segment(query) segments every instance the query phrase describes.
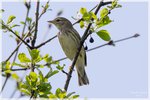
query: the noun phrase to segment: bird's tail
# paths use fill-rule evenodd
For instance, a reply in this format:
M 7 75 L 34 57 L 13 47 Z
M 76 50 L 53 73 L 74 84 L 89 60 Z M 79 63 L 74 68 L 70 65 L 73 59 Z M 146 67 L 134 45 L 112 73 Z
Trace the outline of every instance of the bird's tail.
M 89 83 L 89 81 L 84 68 L 83 66 L 83 70 L 81 75 L 81 70 L 77 70 L 78 78 L 78 80 L 79 86 L 86 85 L 90 84 Z

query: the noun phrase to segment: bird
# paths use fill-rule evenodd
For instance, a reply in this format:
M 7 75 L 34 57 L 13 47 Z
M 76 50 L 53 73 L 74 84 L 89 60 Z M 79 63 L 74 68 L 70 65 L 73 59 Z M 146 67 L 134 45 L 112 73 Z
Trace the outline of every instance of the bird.
M 54 24 L 57 28 L 59 31 L 57 35 L 58 37 L 59 42 L 64 52 L 68 59 L 69 58 L 72 62 L 74 58 L 80 44 L 81 38 L 78 32 L 74 29 L 72 24 L 67 18 L 63 17 L 58 17 L 56 18 L 47 22 L 50 24 Z M 87 66 L 87 61 L 86 52 L 83 46 L 82 47 L 77 60 L 75 65 L 76 67 L 78 78 L 78 82 L 79 86 L 86 85 L 90 84 L 89 83 L 89 79 L 88 79 L 85 69 L 86 64 Z

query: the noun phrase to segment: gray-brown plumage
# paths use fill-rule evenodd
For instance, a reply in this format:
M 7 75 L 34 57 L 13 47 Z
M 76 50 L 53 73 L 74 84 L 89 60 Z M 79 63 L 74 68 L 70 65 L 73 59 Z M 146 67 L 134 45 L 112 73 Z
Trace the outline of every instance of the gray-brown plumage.
M 62 17 L 58 17 L 51 21 L 47 21 L 50 23 L 53 23 L 59 30 L 60 32 L 57 34 L 58 36 L 59 41 L 63 50 L 67 57 L 71 60 L 73 60 L 77 51 L 78 46 L 79 48 L 81 38 L 77 31 L 74 29 L 72 23 L 67 19 Z M 89 81 L 85 71 L 86 61 L 86 53 L 84 49 L 84 48 L 83 46 L 80 52 L 79 56 L 76 63 L 76 66 L 78 77 L 79 86 L 85 85 L 89 84 Z

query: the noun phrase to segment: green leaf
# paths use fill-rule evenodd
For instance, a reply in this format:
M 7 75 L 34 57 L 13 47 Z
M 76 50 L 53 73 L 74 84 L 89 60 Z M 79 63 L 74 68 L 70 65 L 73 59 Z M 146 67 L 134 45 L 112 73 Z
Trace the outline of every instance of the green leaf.
M 19 35 L 19 32 L 15 30 L 16 31 L 14 31 L 16 35 Z
M 92 12 L 90 12 L 91 15 L 93 19 L 97 20 L 97 16 Z
M 65 65 L 63 66 L 58 65 L 55 67 L 59 70 L 63 70 Z
M 42 84 L 38 85 L 38 89 L 40 92 L 49 93 L 52 88 L 50 84 L 51 83 L 40 83 Z
M 34 49 L 32 50 L 28 49 L 31 57 L 34 63 L 37 62 L 41 61 L 42 59 L 39 54 L 40 54 L 40 51 L 38 49 Z
M 44 81 L 44 77 L 41 71 L 38 69 L 39 74 L 40 82 L 43 82 Z
M 27 68 L 27 66 L 20 64 L 14 62 L 14 63 L 11 64 L 14 66 L 18 66 L 23 68 Z
M 63 92 L 62 91 L 60 88 L 58 88 L 55 93 L 56 96 L 59 97 L 59 94 Z
M 24 25 L 25 25 L 25 22 L 21 21 L 20 23 Z
M 32 18 L 28 17 L 26 18 L 27 22 L 31 23 L 32 22 Z
M 114 9 L 117 5 L 117 1 L 119 0 L 115 0 L 112 2 L 112 6 Z
M 10 27 L 12 28 L 17 27 L 21 25 L 19 25 L 15 24 Z
M 31 60 L 25 56 L 27 55 L 23 53 L 21 53 L 18 55 L 18 60 L 19 58 L 20 62 L 25 63 L 31 62 Z
M 29 86 L 31 86 L 31 82 L 29 76 L 26 76 L 26 84 Z
M 72 96 L 73 99 L 77 99 L 79 96 L 80 95 L 76 95 Z
M 106 25 L 110 24 L 112 21 L 113 20 L 110 20 L 109 16 L 104 16 L 106 17 L 99 19 L 101 20 L 97 20 L 96 24 L 97 26 L 97 28 L 99 28 Z
M 49 3 L 46 3 L 45 8 L 46 11 L 49 7 Z
M 102 18 L 108 15 L 109 11 L 107 8 L 103 8 L 100 13 L 100 17 Z
M 50 94 L 49 96 L 50 100 L 52 99 L 53 100 L 53 99 L 56 100 L 54 99 L 58 100 L 56 99 L 57 97 L 57 96 L 53 94 Z
M 80 28 L 83 28 L 84 26 L 84 21 L 80 21 Z
M 44 56 L 44 61 L 48 63 L 51 63 L 52 61 L 52 57 L 47 54 Z
M 119 4 L 114 8 L 121 8 L 122 6 L 123 5 L 119 5 Z
M 8 60 L 6 63 L 6 67 L 4 68 L 9 69 L 11 68 L 11 64 Z
M 97 35 L 102 39 L 106 41 L 110 41 L 111 39 L 111 38 L 108 31 L 106 30 L 101 30 L 97 32 Z
M 45 77 L 46 78 L 48 78 L 58 73 L 60 71 L 56 70 L 52 71 L 50 70 Z
M 76 93 L 74 92 L 69 93 L 66 97 L 68 98 L 74 94 Z
M 11 23 L 16 17 L 14 15 L 12 15 L 10 16 L 9 17 L 7 21 L 7 24 Z
M 30 72 L 29 76 L 30 78 L 33 82 L 37 81 L 38 77 L 36 73 L 34 72 Z
M 5 10 L 4 9 L 0 9 L 0 13 L 3 13 Z
M 82 15 L 86 13 L 87 13 L 87 12 L 86 8 L 82 8 L 81 7 L 80 12 Z
M 13 79 L 16 79 L 14 80 L 19 81 L 19 77 L 16 73 L 12 73 L 11 75 Z
M 89 13 L 84 13 L 83 16 L 83 20 L 88 21 L 92 20 L 91 19 L 91 14 Z
M 31 93 L 26 89 L 21 88 L 20 91 L 26 94 L 27 95 L 31 95 Z

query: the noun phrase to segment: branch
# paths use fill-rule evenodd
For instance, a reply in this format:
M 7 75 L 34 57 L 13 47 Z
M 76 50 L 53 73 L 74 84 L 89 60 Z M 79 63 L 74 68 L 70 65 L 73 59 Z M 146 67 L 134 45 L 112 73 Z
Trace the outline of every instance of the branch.
M 12 33 L 21 41 L 29 48 L 31 48 L 31 46 L 27 43 L 18 35 L 11 29 L 3 23 L 0 23 Z
M 10 77 L 10 74 L 5 74 L 7 75 L 3 85 L 1 90 L 1 94 L 4 89 L 4 87 L 5 87 L 9 77 Z M 14 63 L 16 59 L 18 54 L 18 49 L 13 60 Z M 12 69 L 13 66 L 12 65 L 10 69 Z
M 127 40 L 134 38 L 136 38 L 140 36 L 137 32 L 136 34 L 135 34 L 132 36 L 120 39 L 119 40 L 111 41 L 107 43 L 94 47 L 88 50 L 85 51 L 88 52 L 89 52 L 100 48 L 108 45 L 113 45 L 113 44 L 121 42 Z M 47 66 L 51 64 L 57 62 L 62 61 L 68 58 L 66 57 L 59 59 L 52 62 L 52 63 L 47 63 L 43 65 L 46 66 Z M 29 68 L 23 68 L 19 69 L 11 69 L 11 71 L 21 71 L 31 69 Z M 7 69 L 3 69 L 2 72 L 9 70 Z M 35 66 L 39 66 L 41 65 L 37 65 Z
M 32 42 L 32 47 L 34 48 L 37 36 L 38 26 L 38 22 L 39 10 L 39 2 L 40 4 L 39 0 L 37 2 L 36 15 L 36 19 L 35 23 L 36 21 L 35 28 L 35 32 Z
M 44 45 L 57 37 L 57 35 L 55 35 L 55 36 L 42 43 L 34 47 L 35 48 L 37 49 L 38 48 L 42 47 Z
M 41 1 L 37 0 L 36 11 L 36 19 L 35 23 L 36 21 L 35 26 L 35 31 L 33 39 L 31 45 L 32 43 L 32 48 L 34 48 L 36 42 L 37 36 L 38 27 L 38 23 L 39 9 L 40 2 Z M 35 94 L 35 90 L 31 90 L 31 93 L 30 100 L 33 98 L 37 98 L 33 95 Z M 31 72 L 34 72 L 34 69 L 35 65 L 32 61 L 31 66 Z

